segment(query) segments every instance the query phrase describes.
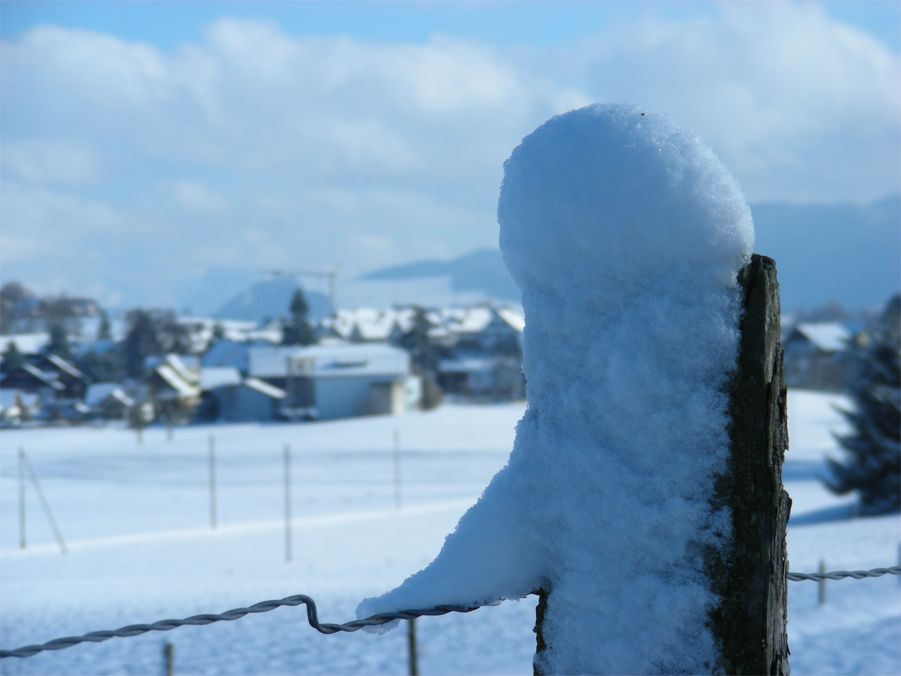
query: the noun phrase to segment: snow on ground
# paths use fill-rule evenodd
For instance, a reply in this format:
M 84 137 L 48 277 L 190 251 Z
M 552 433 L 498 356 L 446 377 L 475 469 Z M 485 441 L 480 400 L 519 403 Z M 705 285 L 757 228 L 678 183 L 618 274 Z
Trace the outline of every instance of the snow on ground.
M 360 599 L 389 587 L 433 558 L 446 534 L 506 460 L 523 405 L 492 406 L 446 406 L 434 412 L 303 425 L 223 425 L 177 429 L 171 443 L 161 429 L 149 429 L 140 447 L 132 433 L 115 428 L 5 431 L 0 436 L 0 646 L 7 648 L 92 630 L 230 608 L 301 592 L 317 598 L 323 621 L 346 621 Z M 163 642 L 174 643 L 177 674 L 406 673 L 406 633 L 323 636 L 308 628 L 303 609 L 282 609 L 232 622 L 85 645 L 24 660 L 0 660 L 1 674 L 161 674 Z M 895 563 L 901 528 L 898 516 L 850 520 L 835 508 L 849 503 L 825 492 L 816 479 L 823 453 L 835 448 L 829 431 L 842 423 L 832 406 L 842 398 L 800 391 L 789 393 L 791 448 L 786 466 L 787 487 L 794 500 L 788 543 L 792 570 L 813 571 L 822 557 L 829 568 L 866 568 Z M 858 673 L 901 674 L 901 586 L 896 578 L 828 583 L 826 606 L 818 607 L 815 582 L 790 584 L 789 633 L 794 674 Z M 418 621 L 422 674 L 530 674 L 534 640 L 534 599 Z M 28 451 L 71 551 L 60 555 L 31 488 L 28 494 L 28 549 L 18 551 L 18 488 L 16 448 Z M 294 559 L 284 561 L 282 446 L 288 442 L 293 452 Z M 216 436 L 219 488 L 219 529 L 209 530 L 207 438 Z M 394 505 L 393 430 L 400 431 L 402 508 Z

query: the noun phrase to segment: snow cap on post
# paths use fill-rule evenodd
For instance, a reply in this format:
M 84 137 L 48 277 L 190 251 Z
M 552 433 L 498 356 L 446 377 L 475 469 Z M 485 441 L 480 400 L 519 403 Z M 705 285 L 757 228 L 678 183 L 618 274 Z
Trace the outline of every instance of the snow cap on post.
M 465 605 L 520 598 L 540 588 L 552 591 L 542 624 L 547 647 L 536 659 L 542 673 L 690 673 L 723 671 L 708 619 L 718 601 L 704 572 L 705 551 L 727 546 L 731 528 L 728 512 L 711 504 L 715 479 L 725 469 L 729 454 L 727 381 L 736 364 L 741 298 L 735 275 L 750 256 L 754 233 L 749 209 L 734 179 L 703 141 L 664 118 L 629 106 L 597 105 L 555 117 L 525 138 L 508 159 L 499 201 L 500 243 L 507 265 L 521 289 L 526 318 L 523 362 L 529 406 L 518 426 L 510 459 L 448 538 L 435 560 L 394 590 L 360 604 L 358 616 L 447 604 Z
M 533 285 L 567 287 L 575 280 L 593 283 L 609 294 L 606 284 L 640 283 L 649 276 L 667 275 L 670 263 L 714 266 L 726 283 L 733 284 L 735 271 L 747 261 L 753 246 L 754 235 L 750 212 L 740 187 L 715 154 L 697 135 L 676 126 L 668 117 L 624 105 L 594 105 L 554 117 L 526 137 L 504 164 L 505 173 L 499 201 L 500 244 L 508 269 L 521 287 Z

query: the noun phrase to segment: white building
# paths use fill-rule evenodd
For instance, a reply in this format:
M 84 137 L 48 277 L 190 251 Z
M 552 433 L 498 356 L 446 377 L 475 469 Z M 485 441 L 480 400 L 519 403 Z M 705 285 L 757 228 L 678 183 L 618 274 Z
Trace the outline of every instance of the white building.
M 303 347 L 289 346 L 252 348 L 249 352 L 249 376 L 263 380 L 287 392 L 285 411 L 290 418 L 292 409 L 305 415 L 312 410 L 312 416 L 318 419 L 331 419 L 370 415 L 402 413 L 405 409 L 405 385 L 410 373 L 410 360 L 407 352 L 385 344 L 331 344 Z

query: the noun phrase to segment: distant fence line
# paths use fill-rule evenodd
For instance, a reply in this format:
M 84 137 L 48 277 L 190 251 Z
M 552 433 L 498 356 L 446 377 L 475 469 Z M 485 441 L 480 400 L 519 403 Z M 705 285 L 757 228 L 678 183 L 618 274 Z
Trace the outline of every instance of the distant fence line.
M 398 620 L 414 620 L 419 617 L 444 615 L 450 613 L 468 613 L 488 604 L 460 605 L 442 605 L 431 608 L 408 610 L 381 614 L 340 624 L 320 622 L 315 601 L 311 597 L 300 594 L 277 600 L 267 600 L 245 607 L 233 609 L 219 614 L 200 614 L 181 619 L 168 619 L 146 624 L 128 625 L 115 630 L 100 630 L 78 636 L 62 637 L 40 644 L 29 645 L 10 650 L 0 649 L 0 659 L 15 657 L 26 658 L 43 652 L 61 650 L 88 642 L 100 643 L 116 637 L 129 638 L 155 631 L 168 631 L 183 626 L 201 626 L 223 621 L 233 621 L 248 615 L 268 612 L 281 607 L 305 605 L 309 626 L 323 634 L 333 634 L 341 632 L 355 632 L 365 627 L 378 626 Z M 901 575 L 901 565 L 867 570 L 808 573 L 788 573 L 789 581 L 815 581 L 874 578 L 886 575 Z

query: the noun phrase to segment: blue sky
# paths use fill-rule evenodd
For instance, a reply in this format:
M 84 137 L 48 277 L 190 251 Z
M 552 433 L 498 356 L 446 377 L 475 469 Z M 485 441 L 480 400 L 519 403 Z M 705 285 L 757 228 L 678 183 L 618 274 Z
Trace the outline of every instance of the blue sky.
M 145 41 L 166 49 L 199 39 L 205 26 L 224 15 L 247 19 L 266 19 L 278 23 L 287 33 L 297 36 L 349 36 L 363 40 L 423 42 L 436 32 L 501 45 L 555 45 L 589 35 L 602 25 L 647 13 L 665 17 L 684 18 L 703 15 L 710 10 L 705 2 L 565 2 L 423 2 L 160 2 L 84 2 L 69 0 L 16 2 L 5 0 L 2 5 L 1 36 L 8 40 L 37 25 L 48 24 L 106 32 L 128 40 Z M 819 3 L 831 17 L 866 31 L 897 52 L 901 47 L 901 3 L 896 0 L 848 0 Z
M 0 168 L 0 279 L 16 278 L 40 290 L 92 294 L 111 305 L 179 304 L 212 280 L 247 279 L 260 269 L 340 265 L 347 276 L 414 259 L 452 257 L 496 243 L 495 207 L 503 160 L 523 136 L 553 114 L 596 101 L 630 101 L 667 114 L 706 137 L 737 177 L 751 201 L 865 202 L 897 190 L 901 181 L 901 2 L 771 3 L 245 3 L 2 2 L 0 6 L 0 97 L 3 101 Z

